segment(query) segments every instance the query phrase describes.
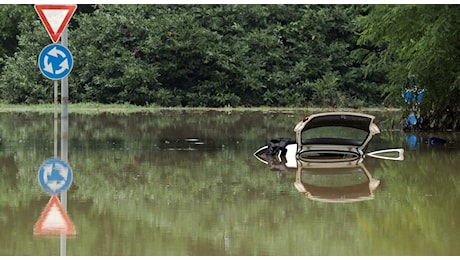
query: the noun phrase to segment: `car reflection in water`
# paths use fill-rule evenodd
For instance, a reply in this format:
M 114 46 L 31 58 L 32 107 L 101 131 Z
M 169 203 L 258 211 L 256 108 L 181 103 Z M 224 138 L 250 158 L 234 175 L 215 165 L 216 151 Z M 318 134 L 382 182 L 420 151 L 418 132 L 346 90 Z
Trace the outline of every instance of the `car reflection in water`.
M 380 180 L 374 179 L 360 159 L 352 162 L 314 163 L 310 163 L 298 160 L 295 180 L 294 185 L 299 192 L 307 198 L 316 201 L 332 203 L 343 203 L 370 200 L 374 199 L 374 190 L 380 185 Z
M 363 163 L 363 159 L 359 158 L 355 160 L 338 162 L 325 160 L 321 161 L 309 161 L 298 159 L 294 162 L 287 162 L 284 157 L 265 155 L 264 153 L 256 155 L 256 158 L 267 165 L 270 170 L 278 172 L 281 174 L 291 173 L 295 172 L 295 179 L 294 186 L 302 195 L 311 200 L 330 203 L 344 203 L 370 200 L 374 199 L 374 192 L 380 184 L 380 180 L 374 179 Z

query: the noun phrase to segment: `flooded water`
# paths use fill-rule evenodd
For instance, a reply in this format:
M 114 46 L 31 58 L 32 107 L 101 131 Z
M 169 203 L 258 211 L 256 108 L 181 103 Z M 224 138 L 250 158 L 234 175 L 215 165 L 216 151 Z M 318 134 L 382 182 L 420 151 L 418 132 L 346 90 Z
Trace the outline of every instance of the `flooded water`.
M 399 112 L 373 113 L 382 133 L 371 141 L 368 151 L 390 148 L 405 148 L 404 162 L 365 157 L 362 168 L 353 168 L 351 173 L 332 175 L 317 174 L 313 169 L 273 169 L 254 158 L 253 153 L 272 138 L 283 137 L 294 138 L 294 125 L 308 112 L 302 111 L 269 112 L 165 111 L 146 113 L 120 114 L 105 113 L 96 115 L 76 114 L 69 112 L 68 161 L 73 173 L 72 183 L 66 194 L 66 213 L 59 215 L 57 209 L 46 210 L 52 197 L 42 189 L 37 178 L 38 171 L 44 161 L 54 156 L 54 123 L 52 114 L 26 113 L 0 113 L 0 255 L 13 256 L 26 255 L 113 256 L 227 255 L 232 256 L 251 255 L 301 255 L 312 256 L 346 255 L 460 255 L 458 241 L 460 230 L 460 133 L 450 132 L 407 135 L 400 130 Z M 46 235 L 47 224 L 63 220 L 65 226 L 74 226 L 74 235 Z M 443 137 L 447 143 L 439 147 L 431 147 L 424 141 L 431 136 Z M 358 193 L 364 199 L 338 203 L 334 197 L 337 192 L 350 199 Z M 54 211 L 54 220 L 45 219 L 47 211 Z M 313 198 L 301 192 L 302 187 L 317 196 Z

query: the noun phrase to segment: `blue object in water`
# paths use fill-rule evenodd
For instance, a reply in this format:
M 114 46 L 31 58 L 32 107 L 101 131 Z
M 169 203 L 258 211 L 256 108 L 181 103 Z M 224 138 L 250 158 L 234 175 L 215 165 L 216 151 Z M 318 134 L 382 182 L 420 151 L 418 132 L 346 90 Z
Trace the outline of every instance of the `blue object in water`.
M 443 138 L 434 137 L 430 137 L 427 142 L 429 146 L 432 146 L 433 147 L 442 145 L 446 143 L 446 140 L 442 139 Z
M 408 136 L 405 136 L 405 139 L 408 144 L 410 149 L 413 150 L 417 148 L 417 137 L 414 135 L 412 134 Z
M 420 127 L 422 127 L 423 121 L 424 121 L 423 118 L 418 115 L 415 115 L 414 112 L 411 112 L 408 117 L 404 120 L 403 125 L 404 128 L 411 128 L 417 125 Z

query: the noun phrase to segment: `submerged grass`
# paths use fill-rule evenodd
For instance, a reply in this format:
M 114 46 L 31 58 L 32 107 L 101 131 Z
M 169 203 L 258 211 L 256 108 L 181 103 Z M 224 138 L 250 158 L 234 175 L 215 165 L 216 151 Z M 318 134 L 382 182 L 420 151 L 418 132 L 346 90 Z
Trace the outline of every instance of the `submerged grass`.
M 200 107 L 169 107 L 147 106 L 139 106 L 128 104 L 110 104 L 88 103 L 70 103 L 68 106 L 68 113 L 88 113 L 92 114 L 103 113 L 118 113 L 122 114 L 140 112 L 154 112 L 168 110 L 185 111 L 183 110 L 196 111 L 222 111 L 226 112 L 237 111 L 252 111 L 275 112 L 304 111 L 318 112 L 333 111 L 397 111 L 401 109 L 397 108 L 378 107 L 360 108 L 340 108 L 296 107 L 222 107 L 218 108 Z M 19 104 L 0 104 L 0 112 L 28 112 L 51 113 L 55 111 L 60 112 L 61 110 L 61 104 L 56 105 L 51 103 L 47 104 L 35 104 L 31 105 Z

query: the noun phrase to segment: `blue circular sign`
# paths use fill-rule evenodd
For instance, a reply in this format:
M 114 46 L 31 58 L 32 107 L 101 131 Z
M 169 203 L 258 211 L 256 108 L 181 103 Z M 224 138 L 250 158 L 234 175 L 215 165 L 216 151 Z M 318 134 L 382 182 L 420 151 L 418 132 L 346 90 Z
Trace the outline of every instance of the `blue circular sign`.
M 38 180 L 40 185 L 44 191 L 52 195 L 56 195 L 67 190 L 70 186 L 72 181 L 72 171 L 67 163 L 59 159 L 55 158 L 52 158 L 45 161 L 40 167 L 38 174 Z
M 38 59 L 38 64 L 41 71 L 43 75 L 50 79 L 54 80 L 58 80 L 64 78 L 69 74 L 72 69 L 73 65 L 73 58 L 69 50 L 64 46 L 60 44 L 51 44 L 42 49 Z

